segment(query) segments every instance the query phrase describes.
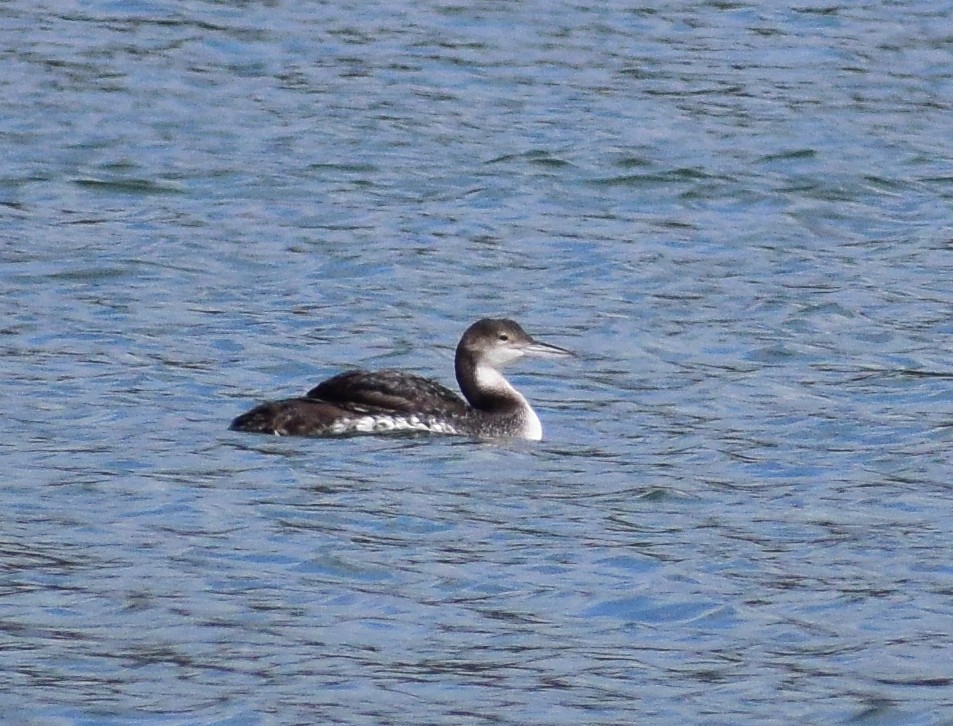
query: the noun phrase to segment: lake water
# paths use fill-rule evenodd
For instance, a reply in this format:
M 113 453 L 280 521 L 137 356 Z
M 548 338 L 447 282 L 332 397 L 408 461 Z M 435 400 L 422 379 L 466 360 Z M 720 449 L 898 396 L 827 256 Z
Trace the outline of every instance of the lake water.
M 947 2 L 806 2 L 791 8 L 748 2 L 375 2 L 8 2 L 0 6 L 3 172 L 0 176 L 0 510 L 0 713 L 7 722 L 47 724 L 882 724 L 953 724 L 953 10 Z M 519 364 L 511 378 L 539 410 L 545 439 L 537 444 L 415 437 L 308 440 L 229 433 L 228 421 L 261 399 L 295 395 L 348 366 L 409 368 L 452 385 L 452 348 L 475 318 L 513 316 L 538 338 L 578 351 L 578 359 Z

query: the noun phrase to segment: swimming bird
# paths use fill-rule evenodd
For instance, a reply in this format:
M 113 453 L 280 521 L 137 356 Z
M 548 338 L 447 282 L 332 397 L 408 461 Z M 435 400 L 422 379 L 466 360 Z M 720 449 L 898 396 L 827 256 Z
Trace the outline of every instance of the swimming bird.
M 564 357 L 575 355 L 566 349 L 534 340 L 515 321 L 506 319 L 482 319 L 470 326 L 463 335 L 456 349 L 455 360 L 456 379 L 466 400 L 434 380 L 396 370 L 367 371 L 351 370 L 325 380 L 301 397 L 263 403 L 234 419 L 230 426 L 231 430 L 297 436 L 321 436 L 362 433 L 376 434 L 403 431 L 416 431 L 490 438 L 512 437 L 533 440 L 542 439 L 542 428 L 539 418 L 524 396 L 505 379 L 501 372 L 503 367 L 525 356 L 546 357 Z

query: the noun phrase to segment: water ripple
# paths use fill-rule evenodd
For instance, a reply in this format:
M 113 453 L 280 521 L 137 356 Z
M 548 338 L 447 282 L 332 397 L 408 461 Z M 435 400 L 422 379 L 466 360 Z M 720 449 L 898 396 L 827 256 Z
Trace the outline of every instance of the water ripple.
M 942 647 L 953 618 L 949 526 L 951 235 L 949 9 L 920 1 L 897 8 L 875 3 L 787 8 L 725 3 L 670 6 L 401 3 L 371 6 L 104 2 L 69 5 L 6 3 L 0 26 L 15 39 L 0 71 L 4 89 L 0 327 L 4 528 L 0 528 L 2 709 L 35 723 L 687 723 L 943 723 L 953 703 Z M 517 317 L 532 331 L 581 353 L 573 363 L 517 367 L 512 378 L 538 408 L 546 432 L 542 444 L 357 438 L 329 442 L 234 435 L 226 422 L 256 399 L 304 393 L 316 380 L 350 366 L 410 368 L 452 384 L 453 345 L 471 320 L 490 314 Z

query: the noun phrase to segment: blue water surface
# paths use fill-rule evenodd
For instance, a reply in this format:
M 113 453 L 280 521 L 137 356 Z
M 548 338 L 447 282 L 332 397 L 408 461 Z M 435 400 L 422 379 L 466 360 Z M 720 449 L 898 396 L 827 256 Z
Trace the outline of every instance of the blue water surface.
M 0 713 L 11 722 L 54 724 L 953 724 L 953 488 L 953 34 L 953 11 L 943 2 L 672 3 L 404 2 L 383 3 L 11 2 L 2 4 L 0 231 Z M 545 430 L 541 444 L 426 437 L 295 439 L 229 433 L 229 420 L 261 399 L 295 395 L 348 366 L 408 368 L 452 385 L 452 349 L 468 324 L 487 315 L 515 317 L 535 336 L 579 352 L 578 359 L 520 364 L 511 379 L 537 407 Z

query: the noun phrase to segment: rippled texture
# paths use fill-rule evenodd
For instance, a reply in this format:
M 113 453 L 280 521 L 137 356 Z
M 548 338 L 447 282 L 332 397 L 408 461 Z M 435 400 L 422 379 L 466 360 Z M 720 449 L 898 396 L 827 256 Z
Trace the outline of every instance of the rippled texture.
M 724 1 L 632 8 L 627 3 L 389 3 L 382 7 L 315 3 L 13 2 L 0 5 L 3 171 L 0 175 L 0 391 L 3 485 L 0 489 L 0 712 L 34 723 L 303 723 L 524 724 L 951 723 L 951 510 L 953 242 L 953 17 L 944 3 L 804 3 L 793 9 Z M 295 395 L 346 366 L 403 367 L 451 383 L 453 346 L 469 322 L 491 314 L 518 318 L 531 334 L 580 352 L 578 361 L 523 364 L 513 379 L 540 411 L 545 437 L 540 445 L 415 438 L 277 439 L 227 432 L 228 421 L 259 399 Z

